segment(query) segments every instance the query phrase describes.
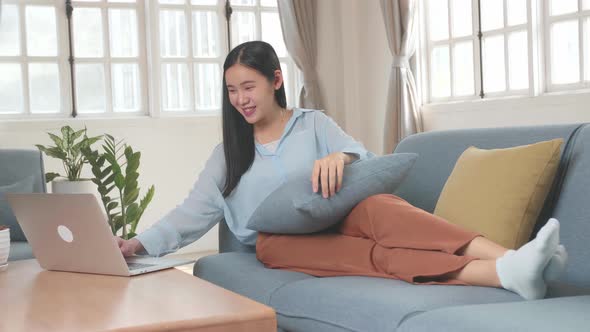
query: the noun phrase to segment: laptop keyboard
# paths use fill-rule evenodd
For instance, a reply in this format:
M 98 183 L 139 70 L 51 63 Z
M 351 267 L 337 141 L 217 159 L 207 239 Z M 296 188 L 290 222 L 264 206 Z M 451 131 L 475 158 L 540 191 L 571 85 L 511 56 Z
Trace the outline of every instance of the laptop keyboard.
M 134 270 L 138 269 L 143 268 L 154 266 L 154 264 L 149 264 L 135 263 L 127 262 L 127 263 L 129 270 Z

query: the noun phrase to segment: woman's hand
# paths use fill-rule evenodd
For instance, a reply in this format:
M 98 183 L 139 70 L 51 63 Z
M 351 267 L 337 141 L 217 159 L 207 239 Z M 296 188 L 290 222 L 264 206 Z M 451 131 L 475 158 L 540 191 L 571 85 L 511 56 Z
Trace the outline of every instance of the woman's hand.
M 312 188 L 314 193 L 318 191 L 319 184 L 321 184 L 323 197 L 326 198 L 333 196 L 341 189 L 343 176 L 344 165 L 348 164 L 357 159 L 355 156 L 340 152 L 335 152 L 321 159 L 315 161 L 311 179 L 312 183 Z
M 140 241 L 135 238 L 133 238 L 129 240 L 125 240 L 119 237 L 116 237 L 117 243 L 124 257 L 128 257 L 132 256 L 137 252 L 141 250 L 143 250 L 143 246 Z

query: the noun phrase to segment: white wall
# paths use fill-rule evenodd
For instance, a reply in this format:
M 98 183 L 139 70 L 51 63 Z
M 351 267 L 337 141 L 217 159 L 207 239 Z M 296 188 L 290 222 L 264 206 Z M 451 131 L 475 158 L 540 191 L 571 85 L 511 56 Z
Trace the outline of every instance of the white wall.
M 196 116 L 179 118 L 151 118 L 147 117 L 123 119 L 86 119 L 6 121 L 0 122 L 0 148 L 34 148 L 34 144 L 52 144 L 46 132 L 58 133 L 61 126 L 67 124 L 76 129 L 87 127 L 90 136 L 107 133 L 124 140 L 136 150 L 142 152 L 139 182 L 142 197 L 149 185 L 154 184 L 156 189 L 155 195 L 138 226 L 138 231 L 144 230 L 181 202 L 188 193 L 209 155 L 217 143 L 221 142 L 221 121 L 219 116 Z M 187 252 L 217 250 L 218 246 L 217 235 L 217 227 L 215 227 L 200 240 L 184 248 L 179 252 Z M 46 171 L 55 171 L 64 174 L 62 164 L 56 159 L 44 157 Z M 90 170 L 87 166 L 85 174 L 90 177 Z

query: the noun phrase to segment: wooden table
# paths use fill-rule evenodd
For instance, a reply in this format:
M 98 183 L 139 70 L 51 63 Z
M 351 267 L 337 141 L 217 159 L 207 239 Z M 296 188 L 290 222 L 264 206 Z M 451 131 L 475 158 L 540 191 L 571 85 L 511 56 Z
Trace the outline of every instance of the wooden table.
M 273 309 L 176 269 L 172 269 L 131 277 L 121 277 L 47 271 L 40 268 L 36 260 L 9 262 L 8 269 L 0 274 L 0 331 L 14 332 L 27 331 L 76 331 L 188 331 L 211 332 L 231 331 L 256 332 L 276 331 L 276 318 Z

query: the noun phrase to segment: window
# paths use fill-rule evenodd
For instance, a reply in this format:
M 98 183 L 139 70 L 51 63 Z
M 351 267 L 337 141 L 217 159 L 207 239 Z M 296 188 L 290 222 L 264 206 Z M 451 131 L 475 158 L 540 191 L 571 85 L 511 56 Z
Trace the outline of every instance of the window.
M 590 87 L 590 0 L 549 0 L 544 12 L 545 22 L 545 32 L 547 63 L 546 72 L 547 76 L 548 90 L 552 91 L 584 87 Z
M 430 99 L 434 101 L 454 99 L 471 99 L 479 97 L 518 94 L 527 94 L 531 85 L 529 67 L 532 63 L 529 42 L 531 33 L 527 0 L 429 0 L 427 5 L 428 25 L 427 31 L 429 67 L 428 74 Z M 481 9 L 481 21 L 478 13 Z
M 206 114 L 219 112 L 221 108 L 222 65 L 229 48 L 248 40 L 263 40 L 272 44 L 278 53 L 285 76 L 285 84 L 289 105 L 294 105 L 294 99 L 300 89 L 301 75 L 287 52 L 283 41 L 276 0 L 240 0 L 227 3 L 223 0 L 166 0 L 148 1 L 126 0 L 79 0 L 67 1 L 45 0 L 5 0 L 0 28 L 0 101 L 0 117 L 47 117 L 70 116 L 74 105 L 79 116 L 110 116 L 136 114 Z M 73 14 L 69 23 L 66 12 L 68 2 L 73 6 Z M 234 15 L 226 19 L 226 5 Z M 70 50 L 74 61 L 73 67 L 69 65 Z M 69 44 L 71 31 L 71 50 Z
M 146 60 L 144 40 L 144 29 L 138 28 L 144 26 L 143 18 L 144 14 L 143 1 L 125 0 L 111 0 L 107 2 L 98 0 L 72 1 L 74 8 L 72 20 L 73 54 L 75 58 L 75 97 L 78 114 L 91 113 L 147 113 L 146 72 Z
M 451 101 L 515 95 L 530 96 L 552 91 L 590 88 L 590 0 L 425 0 L 423 10 L 425 54 L 422 66 L 426 74 L 428 102 Z
M 68 78 L 65 48 L 66 43 L 61 27 L 62 20 L 60 14 L 62 8 L 57 6 L 54 1 L 38 1 L 21 0 L 17 1 L 5 2 L 2 12 L 2 25 L 0 25 L 0 101 L 0 115 L 22 115 L 33 114 L 43 116 L 66 112 L 69 106 L 66 96 Z

